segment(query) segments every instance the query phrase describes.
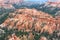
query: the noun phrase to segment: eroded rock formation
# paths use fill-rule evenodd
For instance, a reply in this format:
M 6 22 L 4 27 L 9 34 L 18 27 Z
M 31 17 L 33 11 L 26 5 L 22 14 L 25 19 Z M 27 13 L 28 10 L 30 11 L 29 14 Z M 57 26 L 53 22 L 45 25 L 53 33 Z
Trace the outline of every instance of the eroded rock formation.
M 23 30 L 21 31 L 26 32 L 34 32 L 42 34 L 42 33 L 47 32 L 48 34 L 52 34 L 56 31 L 54 30 L 58 30 L 59 29 L 59 25 L 60 25 L 57 19 L 56 21 L 56 18 L 54 18 L 50 15 L 47 13 L 45 13 L 41 11 L 35 10 L 37 9 L 31 9 L 26 8 L 22 9 L 19 9 L 14 12 L 15 13 L 10 13 L 8 18 L 0 25 L 2 28 L 5 27 L 9 30 L 12 29 L 17 29 L 19 31 Z M 39 40 L 43 40 L 41 39 L 46 40 L 48 40 L 44 37 L 40 37 L 42 38 Z M 32 35 L 31 33 L 29 37 Z M 31 36 L 34 38 L 33 36 L 35 35 Z M 24 35 L 23 37 L 25 37 Z M 16 40 L 18 40 L 17 38 Z M 27 38 L 26 40 L 28 40 Z M 57 23 L 58 23 L 58 24 L 57 25 Z M 45 39 L 43 39 L 43 38 L 44 38 Z

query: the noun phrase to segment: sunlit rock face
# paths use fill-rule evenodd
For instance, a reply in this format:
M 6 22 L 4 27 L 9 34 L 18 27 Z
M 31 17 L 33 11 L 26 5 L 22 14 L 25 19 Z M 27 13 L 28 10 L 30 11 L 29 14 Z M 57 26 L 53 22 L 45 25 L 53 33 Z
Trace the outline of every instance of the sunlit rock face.
M 42 37 L 38 40 L 48 40 L 46 37 Z
M 16 0 L 18 1 L 14 0 L 0 0 L 0 3 L 13 3 L 11 4 L 22 2 L 24 0 Z
M 18 3 L 22 2 L 24 0 L 17 0 L 17 1 L 15 0 L 11 1 L 13 0 L 9 0 L 9 4 L 10 3 L 14 4 L 15 2 L 15 4 Z
M 25 39 L 25 40 L 34 40 L 34 39 L 37 40 L 37 37 L 38 37 L 38 40 L 51 40 L 52 39 L 52 40 L 55 40 L 55 37 L 56 39 L 60 39 L 59 37 L 60 37 L 60 21 L 59 21 L 59 16 L 58 19 L 56 18 L 58 15 L 56 14 L 56 16 L 54 17 L 47 13 L 45 13 L 41 11 L 39 11 L 35 9 L 28 9 L 28 8 L 16 9 L 14 12 L 11 13 L 10 12 L 8 18 L 0 25 L 0 28 L 2 28 L 4 31 L 3 33 L 6 33 L 6 35 L 7 35 L 6 38 L 7 40 L 24 40 Z M 5 37 L 5 34 L 4 37 Z M 7 32 L 6 31 L 7 31 Z M 8 34 L 8 35 L 7 34 Z M 8 39 L 7 38 L 8 38 Z
M 60 0 L 49 0 L 52 2 L 60 2 Z
M 60 8 L 60 0 L 48 0 L 48 3 L 47 1 L 45 5 L 50 5 L 48 6 Z
M 5 0 L 0 0 L 0 3 L 3 3 L 4 1 Z
M 35 9 L 31 9 L 23 8 L 25 9 L 20 9 L 14 12 L 15 13 L 10 13 L 9 16 L 1 25 L 3 25 L 9 29 L 13 29 L 12 28 L 14 29 L 23 30 L 27 32 L 32 31 L 33 31 L 34 28 L 34 31 L 42 33 L 45 32 L 49 32 L 47 33 L 51 34 L 55 31 L 53 30 L 57 30 L 56 29 L 55 21 L 57 21 L 50 15 L 46 13 L 39 11 L 38 11 Z
M 16 9 L 12 6 L 14 5 L 8 4 L 0 4 L 0 8 L 11 9 Z
M 13 5 L 11 4 L 7 4 L 1 3 L 0 6 L 0 8 L 9 9 L 15 9 Z
M 0 0 L 0 8 L 11 9 L 15 9 L 12 4 L 18 4 L 24 1 L 22 0 L 16 0 L 18 1 L 14 0 Z
M 45 6 L 46 5 L 50 5 L 48 6 L 60 8 L 60 2 L 46 2 Z

